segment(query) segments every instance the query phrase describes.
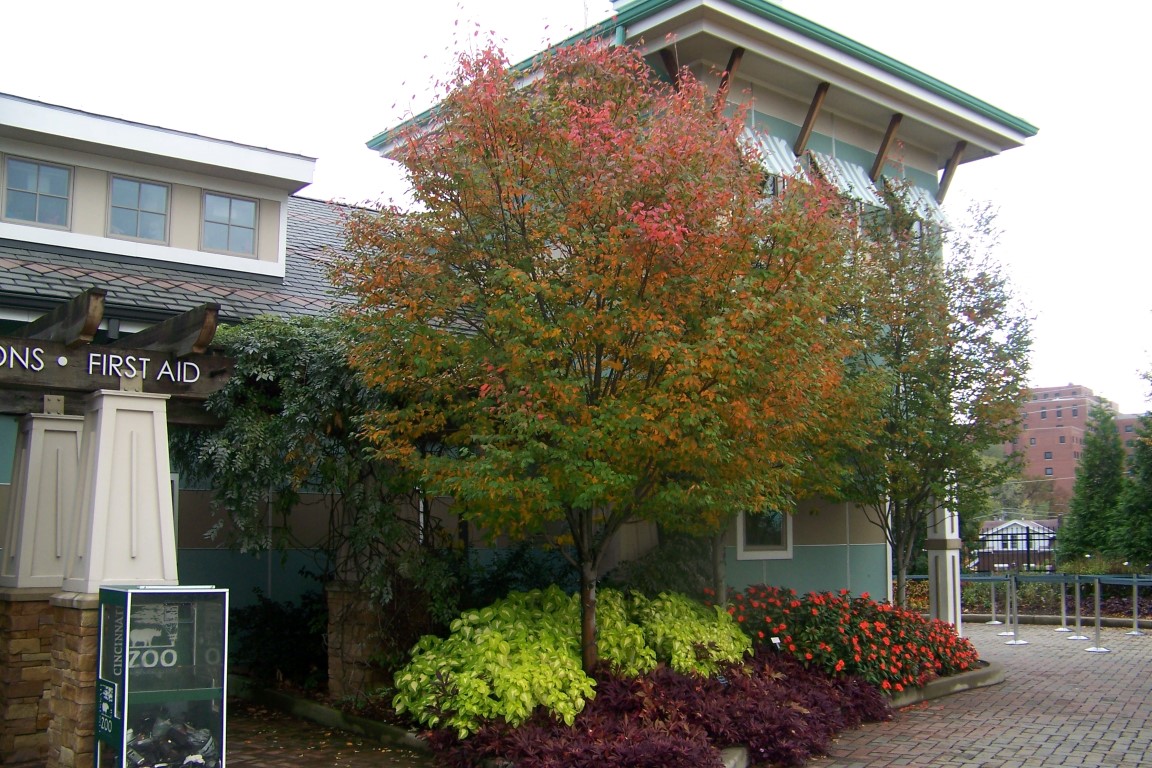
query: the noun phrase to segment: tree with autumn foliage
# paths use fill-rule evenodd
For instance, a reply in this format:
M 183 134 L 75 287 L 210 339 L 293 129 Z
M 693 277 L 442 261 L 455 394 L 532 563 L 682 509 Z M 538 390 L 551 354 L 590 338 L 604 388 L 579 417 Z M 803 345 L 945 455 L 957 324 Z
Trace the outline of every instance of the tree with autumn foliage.
M 864 351 L 853 360 L 857 373 L 880 383 L 867 414 L 872 414 L 870 449 L 849 453 L 845 494 L 862 505 L 871 522 L 881 528 L 893 553 L 898 604 L 906 605 L 906 578 L 933 513 L 947 509 L 960 514 L 981 508 L 988 494 L 1019 470 L 1012 461 L 985 461 L 984 451 L 1017 436 L 1029 362 L 1030 322 L 1012 293 L 1008 279 L 992 255 L 996 232 L 992 215 L 985 209 L 972 211 L 969 225 L 946 235 L 940 228 L 917 218 L 902 205 L 899 193 L 892 195 L 889 212 L 871 219 L 859 262 L 862 302 L 855 306 L 854 318 L 864 340 Z
M 639 51 L 589 41 L 550 52 L 524 69 L 511 68 L 497 50 L 466 56 L 430 120 L 407 128 L 392 155 L 407 171 L 416 205 L 408 211 L 392 205 L 353 219 L 348 230 L 352 258 L 341 264 L 336 278 L 355 300 L 353 363 L 367 383 L 401 405 L 367 414 L 367 434 L 380 455 L 418 473 L 424 492 L 453 498 L 458 511 L 492 535 L 564 530 L 556 541 L 580 573 L 583 663 L 589 671 L 596 665 L 596 584 L 608 545 L 625 520 L 642 519 L 702 532 L 738 511 L 784 507 L 807 477 L 819 476 L 825 441 L 849 422 L 842 366 L 852 350 L 846 329 L 836 320 L 854 228 L 835 195 L 822 186 L 795 185 L 782 197 L 766 201 L 757 159 L 739 141 L 743 117 L 714 110 L 715 98 L 685 72 L 677 89 L 653 78 Z M 419 451 L 420 441 L 440 444 L 442 451 Z

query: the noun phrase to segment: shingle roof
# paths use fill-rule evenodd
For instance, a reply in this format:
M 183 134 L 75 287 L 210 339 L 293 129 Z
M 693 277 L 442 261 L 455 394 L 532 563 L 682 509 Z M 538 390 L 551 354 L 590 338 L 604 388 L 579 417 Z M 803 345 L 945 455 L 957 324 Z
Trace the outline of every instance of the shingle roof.
M 240 320 L 262 314 L 289 316 L 322 314 L 341 300 L 332 293 L 326 270 L 333 254 L 343 248 L 343 206 L 300 197 L 288 198 L 286 272 L 284 279 L 205 269 L 173 263 L 140 260 L 100 253 L 0 240 L 0 294 L 5 305 L 45 311 L 93 286 L 107 289 L 105 316 L 144 321 L 157 321 L 209 302 L 219 303 L 221 321 Z

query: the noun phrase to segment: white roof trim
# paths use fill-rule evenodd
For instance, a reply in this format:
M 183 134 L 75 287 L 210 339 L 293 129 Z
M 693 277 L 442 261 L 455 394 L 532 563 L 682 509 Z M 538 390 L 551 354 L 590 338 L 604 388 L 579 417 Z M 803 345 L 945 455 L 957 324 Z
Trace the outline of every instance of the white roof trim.
M 145 125 L 0 94 L 0 125 L 47 136 L 64 138 L 114 148 L 123 151 L 145 154 L 247 173 L 281 181 L 277 186 L 295 192 L 313 181 L 315 160 L 311 158 Z

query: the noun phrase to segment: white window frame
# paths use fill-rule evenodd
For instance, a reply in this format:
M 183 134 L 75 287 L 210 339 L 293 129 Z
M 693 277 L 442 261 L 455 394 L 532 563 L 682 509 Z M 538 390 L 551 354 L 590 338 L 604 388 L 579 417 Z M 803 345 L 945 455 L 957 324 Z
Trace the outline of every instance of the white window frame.
M 207 252 L 218 253 L 251 258 L 256 258 L 259 252 L 260 204 L 259 199 L 224 192 L 209 190 L 203 190 L 201 195 L 200 232 L 201 250 Z M 225 198 L 231 201 L 251 202 L 254 206 L 254 215 L 251 252 L 222 249 L 208 247 L 205 241 L 205 230 L 208 223 L 221 223 L 219 222 L 209 222 L 207 218 L 207 199 L 210 195 L 216 197 Z M 229 228 L 235 225 L 228 223 Z
M 172 189 L 170 184 L 121 174 L 109 174 L 108 189 L 107 236 L 112 238 L 152 244 L 167 245 L 169 241 L 172 205 Z M 116 206 L 113 202 L 113 185 L 117 180 L 166 188 L 166 207 L 164 213 L 164 233 L 162 239 L 156 239 L 113 233 L 112 228 L 112 208 L 123 208 L 123 206 Z M 136 210 L 138 214 L 145 212 L 140 209 L 138 204 Z M 136 229 L 139 233 L 139 224 Z
M 16 155 L 5 154 L 0 156 L 0 220 L 20 225 L 40 227 L 63 231 L 70 231 L 72 223 L 72 209 L 74 197 L 75 175 L 75 168 L 69 165 Z M 8 164 L 10 160 L 14 160 L 31 164 L 41 167 L 49 167 L 65 170 L 68 175 L 68 187 L 66 199 L 66 222 L 62 225 L 43 222 L 33 219 L 12 218 L 6 215 L 8 200 L 9 189 L 8 176 Z M 39 199 L 40 194 L 37 190 L 36 194 Z
M 793 558 L 793 524 L 792 515 L 787 512 L 781 512 L 782 530 L 784 543 L 778 547 L 750 546 L 746 540 L 745 523 L 746 512 L 741 511 L 737 518 L 737 546 L 736 555 L 738 560 L 784 560 Z

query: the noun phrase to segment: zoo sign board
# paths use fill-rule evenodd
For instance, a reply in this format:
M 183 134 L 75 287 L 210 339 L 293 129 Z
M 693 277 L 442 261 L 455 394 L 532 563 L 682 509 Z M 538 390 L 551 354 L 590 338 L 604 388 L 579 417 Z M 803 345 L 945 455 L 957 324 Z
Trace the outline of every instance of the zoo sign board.
M 122 587 L 102 587 L 97 671 L 96 766 L 129 766 L 194 764 L 217 768 L 223 765 L 225 753 L 227 590 L 204 587 L 156 586 Z

